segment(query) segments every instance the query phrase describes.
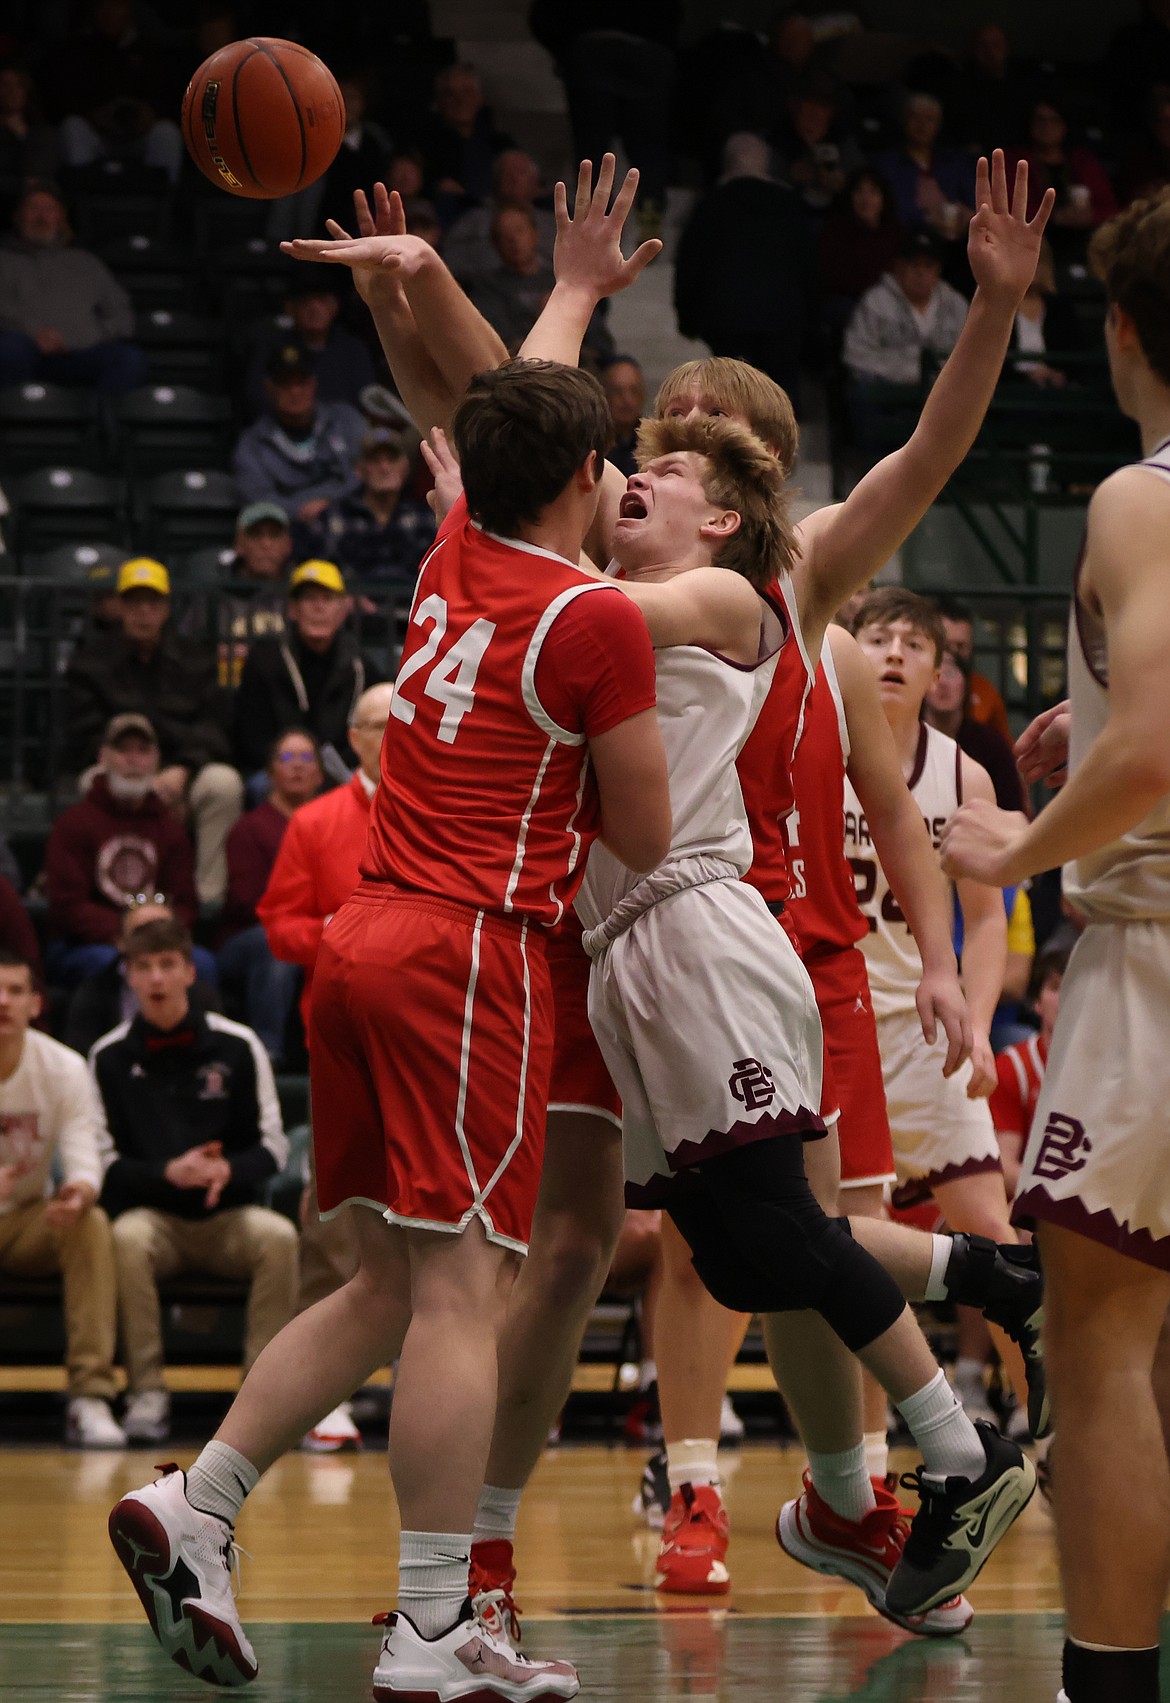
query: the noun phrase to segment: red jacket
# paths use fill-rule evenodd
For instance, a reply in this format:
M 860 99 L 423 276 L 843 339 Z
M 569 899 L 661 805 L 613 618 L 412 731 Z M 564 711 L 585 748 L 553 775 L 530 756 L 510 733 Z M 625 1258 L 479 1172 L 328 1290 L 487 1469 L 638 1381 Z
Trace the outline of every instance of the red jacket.
M 226 842 L 228 880 L 222 922 L 224 940 L 253 925 L 258 921 L 256 908 L 266 889 L 290 819 L 268 799 L 248 811 L 233 825 Z
M 334 913 L 356 888 L 369 825 L 370 801 L 359 769 L 348 783 L 299 808 L 289 821 L 266 889 L 256 909 L 275 958 L 301 965 L 306 972 L 300 1010 L 308 1028 L 312 974 L 326 918 Z
M 121 802 L 112 797 L 103 774 L 98 774 L 85 796 L 56 819 L 47 842 L 45 868 L 49 921 L 54 936 L 74 944 L 113 944 L 117 941 L 124 904 L 135 894 L 161 892 L 171 899 L 177 916 L 190 927 L 197 916 L 193 850 L 184 826 L 153 792 L 136 806 Z

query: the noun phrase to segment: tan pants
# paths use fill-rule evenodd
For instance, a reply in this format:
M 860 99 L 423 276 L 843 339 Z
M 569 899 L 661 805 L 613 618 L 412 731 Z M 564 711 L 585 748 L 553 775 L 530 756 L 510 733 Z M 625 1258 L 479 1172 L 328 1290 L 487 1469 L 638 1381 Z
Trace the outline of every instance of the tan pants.
M 285 1217 L 265 1207 L 251 1206 L 223 1210 L 206 1219 L 189 1220 L 149 1208 L 134 1209 L 115 1218 L 113 1229 L 121 1341 L 130 1392 L 165 1388 L 161 1316 L 157 1282 L 191 1269 L 224 1278 L 249 1281 L 244 1363 L 245 1373 L 265 1346 L 294 1315 L 297 1286 L 297 1230 Z
M 326 1222 L 321 1219 L 317 1200 L 312 1141 L 309 1146 L 310 1177 L 301 1201 L 301 1233 L 299 1255 L 299 1288 L 297 1312 L 302 1312 L 347 1283 L 357 1271 L 358 1251 L 353 1216 L 361 1208 L 352 1206 L 344 1208 Z
M 46 1276 L 60 1272 L 63 1278 L 69 1395 L 113 1398 L 118 1386 L 114 1365 L 116 1306 L 115 1266 L 110 1223 L 104 1211 L 95 1205 L 68 1229 L 55 1229 L 46 1220 L 46 1201 L 37 1201 L 0 1215 L 0 1270 L 19 1276 Z
M 195 839 L 195 880 L 198 897 L 202 904 L 221 904 L 226 894 L 227 882 L 226 841 L 229 831 L 241 814 L 244 800 L 243 782 L 238 772 L 227 764 L 209 763 L 197 771 L 188 788 L 186 799 Z

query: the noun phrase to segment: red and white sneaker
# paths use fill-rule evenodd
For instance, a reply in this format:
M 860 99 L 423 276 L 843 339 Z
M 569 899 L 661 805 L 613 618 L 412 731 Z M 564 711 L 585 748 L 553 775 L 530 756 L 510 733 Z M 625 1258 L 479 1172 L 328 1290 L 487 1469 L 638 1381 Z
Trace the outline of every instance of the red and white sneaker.
M 963 1596 L 954 1597 L 919 1615 L 903 1615 L 890 1609 L 886 1600 L 886 1586 L 901 1558 L 913 1516 L 912 1511 L 901 1506 L 893 1490 L 897 1475 L 873 1481 L 877 1505 L 859 1523 L 843 1520 L 820 1498 L 806 1470 L 802 1496 L 783 1505 L 776 1526 L 777 1541 L 786 1553 L 815 1572 L 846 1580 L 859 1586 L 878 1613 L 902 1628 L 923 1637 L 951 1637 L 963 1632 L 973 1620 L 973 1609 Z
M 424 1639 L 408 1616 L 398 1611 L 375 1617 L 385 1628 L 380 1657 L 373 1676 L 374 1703 L 494 1703 L 550 1703 L 575 1697 L 581 1687 L 577 1673 L 570 1663 L 534 1661 L 515 1652 L 504 1638 L 494 1632 L 480 1609 L 481 1599 L 467 1599 L 457 1623 L 434 1639 Z
M 238 1553 L 230 1523 L 192 1508 L 186 1497 L 186 1475 L 173 1465 L 162 1467 L 163 1478 L 120 1499 L 107 1522 L 111 1541 L 138 1594 L 152 1628 L 163 1650 L 183 1669 L 212 1684 L 237 1687 L 253 1679 L 259 1669 L 255 1654 L 239 1620 L 231 1587 Z
M 506 1539 L 484 1539 L 473 1542 L 470 1555 L 469 1596 L 477 1606 L 481 1606 L 481 1617 L 497 1637 L 505 1638 L 513 1649 L 521 1642 L 520 1611 L 513 1595 L 516 1573 L 513 1557 L 513 1543 Z
M 728 1517 L 718 1490 L 713 1487 L 684 1484 L 674 1494 L 663 1528 L 654 1588 L 668 1593 L 708 1595 L 726 1594 L 730 1587 L 730 1577 L 726 1562 L 730 1531 Z
M 352 1405 L 348 1402 L 342 1402 L 302 1438 L 301 1450 L 312 1453 L 334 1453 L 347 1450 L 358 1451 L 362 1449 L 362 1438 L 353 1416 Z

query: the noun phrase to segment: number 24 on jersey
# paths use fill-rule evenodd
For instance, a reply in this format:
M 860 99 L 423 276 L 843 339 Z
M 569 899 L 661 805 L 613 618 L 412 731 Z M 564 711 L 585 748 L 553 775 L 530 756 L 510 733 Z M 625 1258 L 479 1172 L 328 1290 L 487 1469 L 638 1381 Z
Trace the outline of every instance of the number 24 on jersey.
M 414 722 L 418 705 L 404 692 L 408 681 L 426 671 L 421 694 L 444 706 L 435 734 L 442 743 L 454 743 L 462 718 L 473 708 L 476 678 L 485 653 L 497 627 L 484 617 L 476 620 L 441 653 L 448 626 L 448 609 L 445 599 L 433 593 L 422 600 L 412 615 L 412 625 L 423 627 L 430 623 L 431 630 L 422 645 L 400 665 L 391 704 L 391 714 L 409 726 Z

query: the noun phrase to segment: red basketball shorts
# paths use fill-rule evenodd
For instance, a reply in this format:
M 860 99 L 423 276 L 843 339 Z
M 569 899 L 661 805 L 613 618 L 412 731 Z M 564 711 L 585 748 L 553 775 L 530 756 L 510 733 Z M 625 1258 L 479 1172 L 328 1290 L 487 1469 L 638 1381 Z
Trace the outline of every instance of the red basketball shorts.
M 826 1079 L 822 1097 L 823 1113 L 838 1111 L 842 1185 L 861 1186 L 895 1181 L 895 1171 L 875 1021 L 872 1010 L 864 956 L 855 947 L 815 954 L 805 960 L 821 1016 L 826 1055 Z
M 324 1213 L 354 1200 L 377 1206 L 396 1224 L 454 1233 L 478 1216 L 490 1240 L 525 1252 L 540 1179 L 553 1033 L 552 997 L 541 931 L 461 905 L 378 883 L 364 883 L 327 924 L 314 973 L 311 1033 L 311 1089 L 318 1198 Z
M 581 942 L 581 924 L 571 910 L 547 938 L 546 950 L 552 986 L 555 1017 L 555 1035 L 548 1111 L 582 1112 L 604 1117 L 621 1127 L 621 1102 L 588 1019 L 589 959 Z

